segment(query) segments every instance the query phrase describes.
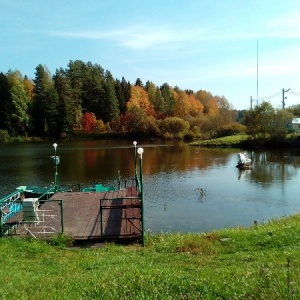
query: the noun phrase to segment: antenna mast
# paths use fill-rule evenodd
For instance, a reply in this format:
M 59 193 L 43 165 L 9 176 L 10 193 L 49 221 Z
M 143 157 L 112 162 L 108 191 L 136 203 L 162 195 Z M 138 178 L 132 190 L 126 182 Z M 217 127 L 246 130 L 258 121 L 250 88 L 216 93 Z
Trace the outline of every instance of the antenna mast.
M 257 40 L 257 106 L 258 104 L 258 38 Z

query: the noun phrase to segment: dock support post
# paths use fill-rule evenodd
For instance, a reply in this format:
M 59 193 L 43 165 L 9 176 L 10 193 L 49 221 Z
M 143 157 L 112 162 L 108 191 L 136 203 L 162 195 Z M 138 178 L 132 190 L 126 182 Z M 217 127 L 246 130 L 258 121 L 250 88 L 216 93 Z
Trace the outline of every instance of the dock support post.
M 63 200 L 60 200 L 60 207 L 61 219 L 61 223 L 62 233 L 64 233 L 64 204 Z
M 138 148 L 137 151 L 139 155 L 140 171 L 140 187 L 141 207 L 141 215 L 142 221 L 141 219 L 142 235 L 142 245 L 145 246 L 144 231 L 144 207 L 143 190 L 143 168 L 142 159 L 142 155 L 144 151 L 143 148 Z
M 102 209 L 102 201 L 100 198 L 100 235 L 101 239 L 103 235 L 103 224 Z
M 55 193 L 57 192 L 58 180 L 58 173 L 57 166 L 59 162 L 59 158 L 56 154 L 57 144 L 55 143 L 53 144 L 54 150 L 54 156 L 55 172 L 54 181 L 55 189 Z
M 137 147 L 136 149 L 137 145 L 137 142 L 135 141 L 133 142 L 134 148 L 134 166 L 135 164 L 134 172 L 134 176 L 136 187 L 137 185 Z

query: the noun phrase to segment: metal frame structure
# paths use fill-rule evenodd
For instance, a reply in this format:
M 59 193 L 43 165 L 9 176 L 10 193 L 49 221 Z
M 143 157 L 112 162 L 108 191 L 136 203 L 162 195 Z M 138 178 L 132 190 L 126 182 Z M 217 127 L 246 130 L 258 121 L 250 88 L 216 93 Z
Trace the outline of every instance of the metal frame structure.
M 0 199 L 0 236 L 4 236 L 6 232 L 11 227 L 6 225 L 6 222 L 17 213 L 22 210 L 22 202 L 23 192 L 21 191 L 16 191 Z

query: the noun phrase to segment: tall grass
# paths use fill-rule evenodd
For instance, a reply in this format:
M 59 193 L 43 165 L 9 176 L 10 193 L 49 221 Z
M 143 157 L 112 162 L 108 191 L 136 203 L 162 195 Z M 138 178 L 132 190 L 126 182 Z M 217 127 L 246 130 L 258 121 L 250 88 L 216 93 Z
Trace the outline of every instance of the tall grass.
M 62 247 L 63 243 L 69 244 L 70 240 L 64 238 L 58 239 L 50 245 L 44 241 L 10 238 L 0 239 L 1 258 L 0 283 L 0 299 L 300 299 L 300 278 L 299 274 L 300 264 L 300 214 L 264 224 L 254 225 L 250 229 L 238 228 L 221 230 L 203 234 L 192 233 L 188 234 L 171 233 L 161 234 L 146 234 L 146 247 L 135 244 L 127 246 L 108 244 L 98 249 Z

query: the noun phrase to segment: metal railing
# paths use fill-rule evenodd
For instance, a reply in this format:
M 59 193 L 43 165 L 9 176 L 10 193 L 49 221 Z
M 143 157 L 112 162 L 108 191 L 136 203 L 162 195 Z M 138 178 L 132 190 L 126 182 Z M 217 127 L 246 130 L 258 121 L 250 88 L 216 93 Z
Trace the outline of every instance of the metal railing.
M 133 236 L 135 235 L 140 236 L 142 235 L 141 216 L 139 213 L 132 214 L 128 212 L 128 215 L 123 213 L 124 210 L 137 209 L 141 209 L 141 199 L 138 197 L 123 197 L 119 198 L 104 198 L 100 199 L 100 232 L 101 238 L 113 236 L 113 237 L 118 236 L 120 237 Z M 125 233 L 120 232 L 120 227 L 122 222 L 127 222 L 131 223 L 134 232 L 129 231 Z M 132 223 L 131 219 L 139 220 L 139 227 Z M 107 213 L 108 219 L 104 219 L 104 211 L 109 211 L 108 215 Z M 109 218 L 112 218 L 112 223 L 110 224 Z
M 5 225 L 7 221 L 11 218 L 17 213 L 22 210 L 22 204 L 21 199 L 22 201 L 23 192 L 21 191 L 16 191 L 0 199 L 0 236 L 3 236 L 7 230 L 8 229 Z

